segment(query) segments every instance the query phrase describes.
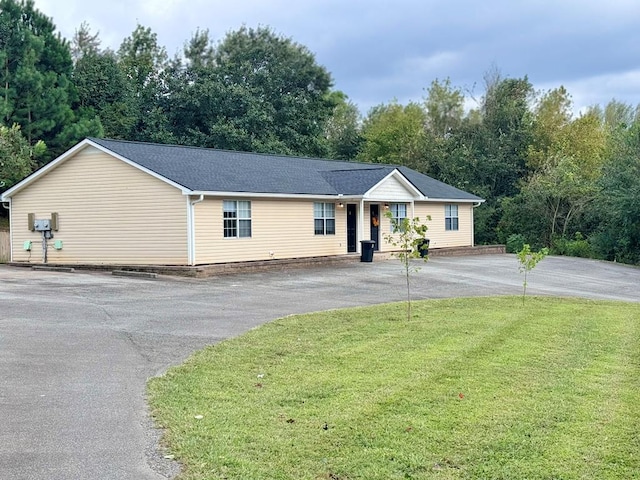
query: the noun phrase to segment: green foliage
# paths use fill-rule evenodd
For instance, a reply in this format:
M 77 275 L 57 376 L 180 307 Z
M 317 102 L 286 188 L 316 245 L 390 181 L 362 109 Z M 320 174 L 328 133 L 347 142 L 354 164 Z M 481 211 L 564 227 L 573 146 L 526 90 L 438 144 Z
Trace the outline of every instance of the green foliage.
M 315 156 L 325 156 L 327 152 L 326 140 L 323 136 L 325 124 L 330 117 L 335 105 L 329 94 L 332 80 L 325 68 L 317 64 L 313 54 L 305 47 L 264 27 L 255 29 L 243 27 L 236 31 L 230 32 L 216 48 L 212 61 L 190 61 L 186 66 L 177 68 L 172 79 L 173 93 L 167 108 L 170 124 L 175 136 L 181 143 L 237 150 Z M 201 39 L 194 38 L 189 48 L 204 52 Z
M 136 107 L 137 103 L 132 85 L 119 65 L 116 57 L 111 51 L 102 53 L 90 53 L 82 55 L 76 62 L 73 78 L 78 94 L 78 101 L 79 107 L 97 114 L 104 129 L 104 135 L 109 138 L 122 139 L 131 139 L 131 133 L 138 122 L 139 113 Z
M 640 125 L 637 121 L 630 129 L 619 133 L 616 145 L 609 161 L 605 166 L 599 184 L 601 191 L 595 202 L 594 209 L 599 220 L 597 232 L 591 237 L 594 245 L 600 255 L 607 259 L 634 264 L 640 264 Z
M 390 221 L 392 230 L 392 234 L 385 234 L 384 238 L 387 243 L 400 250 L 392 254 L 401 262 L 405 274 L 407 294 L 407 320 L 411 320 L 411 299 L 410 278 L 411 274 L 419 271 L 420 267 L 411 262 L 412 259 L 422 259 L 425 263 L 428 259 L 428 242 L 426 242 L 425 237 L 428 228 L 426 224 L 421 223 L 420 218 L 416 217 L 412 219 L 406 218 L 399 220 L 394 218 L 392 212 L 388 211 L 384 214 Z M 428 216 L 425 220 L 432 220 Z
M 462 122 L 464 114 L 464 96 L 461 90 L 452 86 L 449 77 L 443 81 L 434 80 L 428 90 L 428 94 L 425 100 L 425 106 L 427 118 L 427 129 L 437 138 L 445 138 L 458 130 Z
M 93 55 L 98 55 L 100 52 L 100 44 L 99 33 L 92 34 L 89 24 L 86 22 L 82 22 L 79 28 L 75 32 L 72 41 L 71 48 L 71 52 L 74 63 L 75 64 L 81 59 L 86 56 Z
M 362 135 L 364 141 L 358 159 L 367 162 L 403 165 L 420 170 L 425 168 L 426 156 L 426 135 L 424 127 L 426 120 L 425 112 L 421 105 L 413 103 L 403 106 L 395 102 L 385 105 L 380 105 L 373 108 L 369 113 L 363 124 Z
M 640 467 L 637 451 L 640 411 L 638 343 L 640 307 L 636 304 L 550 298 L 529 298 L 534 309 L 520 309 L 510 297 L 416 301 L 415 314 L 411 322 L 398 322 L 405 315 L 402 303 L 286 317 L 201 351 L 147 384 L 151 413 L 163 431 L 167 450 L 184 466 L 180 480 L 229 479 L 347 479 L 354 480 L 423 479 L 634 479 Z
M 554 254 L 567 256 L 587 258 L 593 258 L 595 255 L 591 243 L 586 239 L 583 236 L 580 232 L 576 232 L 574 239 L 569 239 L 565 237 L 554 238 L 551 250 Z
M 25 138 L 33 147 L 40 139 L 47 144 L 48 150 L 42 158 L 43 163 L 61 153 L 84 136 L 101 134 L 101 126 L 94 116 L 87 117 L 72 108 L 76 94 L 74 86 L 70 81 L 73 67 L 68 43 L 55 33 L 55 27 L 51 20 L 35 8 L 33 1 L 0 0 L 0 71 L 2 90 L 0 96 L 0 112 L 5 126 L 20 125 Z
M 15 125 L 10 128 L 0 125 L 0 192 L 9 188 L 32 172 L 36 165 L 35 159 L 43 155 L 47 149 L 45 145 L 41 140 L 32 147 L 23 136 L 19 125 Z
M 527 286 L 527 274 L 542 260 L 549 254 L 548 248 L 543 248 L 537 252 L 532 252 L 529 244 L 524 244 L 521 250 L 516 255 L 520 264 L 519 269 L 520 273 L 524 274 L 523 287 L 523 292 L 522 301 L 524 306 Z
M 332 100 L 336 105 L 330 118 L 328 119 L 324 128 L 324 135 L 326 139 L 328 150 L 328 157 L 333 159 L 344 160 L 355 160 L 360 150 L 363 140 L 361 133 L 361 116 L 357 106 L 349 100 L 347 96 L 342 92 L 337 91 L 330 94 Z
M 521 234 L 512 234 L 507 238 L 506 245 L 506 253 L 515 253 L 519 252 L 523 249 L 525 242 L 525 237 Z
M 550 239 L 548 232 L 548 224 L 545 217 L 539 213 L 546 209 L 546 205 L 541 198 L 532 194 L 529 189 L 523 188 L 522 191 L 513 197 L 506 197 L 501 200 L 502 214 L 497 226 L 498 241 L 502 243 L 506 242 L 510 235 L 516 234 L 524 236 L 524 243 L 529 243 L 533 248 L 538 249 L 543 247 L 549 245 Z M 519 248 L 510 253 L 515 253 L 521 249 Z
M 147 141 L 161 143 L 169 143 L 174 140 L 171 130 L 164 103 L 168 93 L 167 88 L 168 82 L 166 77 L 171 70 L 165 47 L 158 44 L 156 33 L 149 28 L 139 24 L 130 36 L 124 39 L 117 53 L 118 65 L 128 82 L 131 90 L 131 97 L 125 89 L 123 93 L 123 103 L 119 102 L 115 107 L 116 112 L 125 112 L 125 117 L 119 126 L 124 127 L 131 126 L 128 131 L 119 132 L 118 137 L 139 141 Z M 118 125 L 118 121 L 112 118 L 111 125 Z M 132 112 L 127 109 L 127 103 L 133 108 Z M 116 84 L 121 79 L 117 77 Z
M 215 65 L 215 50 L 209 35 L 209 30 L 197 30 L 184 48 L 184 56 L 188 68 L 195 70 L 211 68 Z

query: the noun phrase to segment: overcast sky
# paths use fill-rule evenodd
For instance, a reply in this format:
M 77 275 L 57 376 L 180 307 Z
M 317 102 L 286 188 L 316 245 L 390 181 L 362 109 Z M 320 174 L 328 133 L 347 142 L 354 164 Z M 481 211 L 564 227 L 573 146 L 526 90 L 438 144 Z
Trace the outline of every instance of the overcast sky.
M 335 88 L 344 91 L 366 113 L 370 107 L 396 99 L 402 103 L 421 100 L 432 80 L 450 78 L 453 84 L 481 98 L 484 88 L 484 74 L 495 65 L 504 77 L 518 78 L 527 75 L 537 89 L 549 89 L 564 85 L 573 97 L 575 111 L 592 104 L 604 105 L 613 98 L 636 106 L 640 101 L 640 2 L 636 0 L 439 0 L 101 0 L 35 0 L 36 7 L 52 18 L 59 31 L 69 40 L 82 21 L 88 22 L 94 32 L 99 31 L 103 46 L 116 49 L 139 23 L 157 33 L 159 41 L 171 56 L 180 50 L 196 29 L 208 29 L 216 42 L 245 23 L 248 27 L 267 26 L 309 48 L 316 56 L 316 60 L 331 72 Z

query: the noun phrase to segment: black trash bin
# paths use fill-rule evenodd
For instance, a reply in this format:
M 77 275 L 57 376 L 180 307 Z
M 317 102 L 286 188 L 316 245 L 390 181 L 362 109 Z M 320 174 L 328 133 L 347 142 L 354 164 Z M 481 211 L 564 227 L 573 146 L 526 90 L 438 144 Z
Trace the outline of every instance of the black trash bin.
M 372 240 L 363 240 L 359 243 L 361 243 L 361 262 L 373 262 L 374 247 L 376 242 Z
M 421 239 L 416 245 L 418 249 L 420 256 L 420 257 L 424 258 L 428 256 L 429 252 L 429 248 L 430 240 L 426 238 Z

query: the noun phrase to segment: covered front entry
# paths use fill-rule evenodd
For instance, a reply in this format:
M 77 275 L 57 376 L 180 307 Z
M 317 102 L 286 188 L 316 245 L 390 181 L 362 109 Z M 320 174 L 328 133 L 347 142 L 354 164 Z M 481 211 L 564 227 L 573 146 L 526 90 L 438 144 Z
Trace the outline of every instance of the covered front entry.
M 347 252 L 352 253 L 357 252 L 357 208 L 356 204 L 347 204 Z
M 370 204 L 370 240 L 375 241 L 374 250 L 378 251 L 380 248 L 380 219 L 379 204 Z

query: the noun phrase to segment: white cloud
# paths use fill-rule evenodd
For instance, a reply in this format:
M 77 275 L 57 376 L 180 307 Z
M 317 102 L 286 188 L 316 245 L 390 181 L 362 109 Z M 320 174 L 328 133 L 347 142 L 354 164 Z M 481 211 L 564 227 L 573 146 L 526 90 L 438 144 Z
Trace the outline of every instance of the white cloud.
M 537 86 L 544 90 L 553 89 L 563 85 L 572 96 L 574 113 L 584 112 L 589 106 L 599 105 L 603 106 L 613 99 L 636 106 L 640 103 L 640 69 L 635 69 L 624 72 L 610 73 L 574 80 L 563 82 L 559 82 L 552 84 L 544 84 Z
M 197 29 L 209 29 L 213 40 L 219 40 L 243 24 L 268 26 L 307 47 L 334 76 L 336 87 L 343 90 L 366 111 L 367 107 L 396 98 L 401 102 L 419 101 L 433 79 L 450 77 L 453 85 L 466 89 L 482 89 L 484 72 L 494 63 L 505 76 L 519 77 L 527 75 L 537 88 L 555 88 L 563 84 L 572 93 L 577 108 L 596 103 L 605 103 L 612 98 L 634 104 L 640 102 L 637 63 L 640 53 L 640 8 L 636 0 L 617 0 L 610 2 L 599 0 L 539 0 L 535 2 L 514 2 L 510 0 L 487 0 L 480 3 L 469 0 L 393 0 L 234 0 L 35 0 L 36 7 L 52 18 L 61 33 L 70 39 L 82 21 L 87 21 L 94 32 L 99 31 L 103 46 L 116 49 L 138 23 L 151 28 L 170 55 L 176 53 Z
M 163 19 L 169 18 L 177 12 L 180 7 L 188 8 L 190 6 L 183 0 L 140 0 L 139 10 L 146 16 L 153 17 L 159 17 Z
M 402 69 L 405 73 L 409 73 L 413 76 L 425 76 L 434 80 L 442 71 L 452 70 L 459 64 L 460 56 L 459 52 L 447 51 L 443 51 L 427 56 L 420 56 L 410 57 L 403 60 L 403 65 Z

